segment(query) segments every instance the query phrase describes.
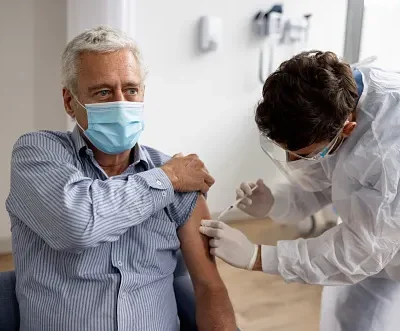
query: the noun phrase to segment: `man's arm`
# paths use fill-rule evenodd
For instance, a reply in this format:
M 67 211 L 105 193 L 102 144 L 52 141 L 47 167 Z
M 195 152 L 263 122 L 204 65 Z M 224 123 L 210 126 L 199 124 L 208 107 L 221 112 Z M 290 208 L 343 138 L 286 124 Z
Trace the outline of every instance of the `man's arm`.
M 77 159 L 54 134 L 46 132 L 28 133 L 21 137 L 14 146 L 11 163 L 11 185 L 10 194 L 6 204 L 8 212 L 19 219 L 46 242 L 53 249 L 74 252 L 97 246 L 102 243 L 115 241 L 131 227 L 139 224 L 148 219 L 151 215 L 172 203 L 175 198 L 174 187 L 169 177 L 161 167 L 133 175 L 119 176 L 104 180 L 94 179 L 86 176 L 76 167 Z M 179 179 L 178 184 L 180 189 L 185 190 L 187 184 L 190 190 L 202 189 L 206 190 L 212 183 L 212 178 L 202 167 L 202 162 L 195 156 L 172 159 L 164 165 L 171 177 Z M 207 183 L 202 179 L 206 178 Z M 196 181 L 192 181 L 192 176 Z
M 7 201 L 7 211 L 17 217 L 54 249 L 75 252 L 79 252 L 87 248 L 94 247 L 104 242 L 116 241 L 130 227 L 141 223 L 156 211 L 163 208 L 174 200 L 174 192 L 171 184 L 164 172 L 160 169 L 154 169 L 140 174 L 104 180 L 94 180 L 84 175 L 75 165 L 76 161 L 73 156 L 55 136 L 50 133 L 41 132 L 23 135 L 14 146 L 11 163 L 11 188 L 9 197 Z
M 236 330 L 236 323 L 233 308 L 229 298 L 227 290 L 218 272 L 214 258 L 209 253 L 208 238 L 199 233 L 198 229 L 202 219 L 210 218 L 210 214 L 204 197 L 201 195 L 198 199 L 196 206 L 189 220 L 178 230 L 178 234 L 181 244 L 181 249 L 194 286 L 196 299 L 196 320 L 200 331 L 211 331 L 215 330 L 222 331 L 232 331 Z

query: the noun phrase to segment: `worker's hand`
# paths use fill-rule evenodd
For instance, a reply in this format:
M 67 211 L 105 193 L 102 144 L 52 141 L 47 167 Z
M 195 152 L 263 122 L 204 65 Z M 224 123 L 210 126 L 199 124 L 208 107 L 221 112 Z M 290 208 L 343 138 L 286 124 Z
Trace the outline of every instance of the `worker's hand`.
M 266 217 L 271 209 L 274 202 L 274 199 L 270 189 L 264 184 L 263 180 L 259 179 L 256 183 L 251 183 L 243 182 L 240 186 L 236 191 L 236 198 L 239 199 L 243 198 L 243 200 L 238 204 L 238 208 L 247 214 L 256 218 L 261 218 Z M 257 184 L 257 188 L 253 191 L 252 190 Z
M 202 162 L 197 155 L 193 154 L 184 157 L 182 154 L 176 154 L 171 160 L 161 167 L 170 180 L 175 191 L 180 192 L 188 192 L 199 191 L 206 193 L 214 183 L 214 178 L 210 175 Z
M 210 249 L 210 254 L 218 257 L 234 267 L 245 269 L 252 270 L 257 257 L 258 246 L 249 241 L 243 233 L 236 229 L 235 229 L 220 221 L 212 220 L 202 220 L 200 228 L 201 233 L 211 238 L 209 241 Z

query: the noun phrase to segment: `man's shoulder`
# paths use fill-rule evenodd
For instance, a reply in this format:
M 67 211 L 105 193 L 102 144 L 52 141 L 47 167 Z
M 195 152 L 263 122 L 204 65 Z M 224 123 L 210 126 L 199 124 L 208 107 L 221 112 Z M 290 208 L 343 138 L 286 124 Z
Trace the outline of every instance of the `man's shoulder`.
M 144 154 L 148 161 L 151 161 L 154 165 L 156 167 L 160 167 L 171 159 L 171 156 L 168 155 L 158 150 L 148 146 L 142 145 L 140 145 L 141 150 Z
M 26 133 L 22 135 L 18 138 L 17 143 L 42 143 L 46 141 L 53 140 L 53 141 L 62 143 L 63 142 L 69 142 L 71 139 L 71 132 L 52 131 L 48 130 L 42 130 L 40 131 L 35 131 Z
M 38 131 L 29 132 L 24 134 L 19 137 L 14 145 L 14 150 L 21 147 L 26 147 L 30 146 L 32 147 L 43 148 L 47 150 L 57 149 L 61 148 L 62 149 L 73 150 L 73 144 L 71 136 L 71 132 L 52 131 L 46 130 L 42 130 Z

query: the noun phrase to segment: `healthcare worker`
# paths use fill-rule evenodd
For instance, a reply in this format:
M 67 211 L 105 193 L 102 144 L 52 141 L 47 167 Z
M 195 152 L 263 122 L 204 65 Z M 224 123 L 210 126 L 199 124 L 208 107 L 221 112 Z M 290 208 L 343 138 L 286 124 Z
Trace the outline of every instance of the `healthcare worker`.
M 256 110 L 256 122 L 260 131 L 263 149 L 290 180 L 272 191 L 261 179 L 254 183 L 243 183 L 237 191 L 237 198 L 244 198 L 239 206 L 246 213 L 258 218 L 269 217 L 280 223 L 301 221 L 331 202 L 343 221 L 316 238 L 278 241 L 277 246 L 257 245 L 252 243 L 239 231 L 217 221 L 203 221 L 200 231 L 211 238 L 212 254 L 239 268 L 263 271 L 268 274 L 280 275 L 285 281 L 325 285 L 322 301 L 321 331 L 400 331 L 400 204 L 400 74 L 360 66 L 352 67 L 340 61 L 334 53 L 314 51 L 302 53 L 283 63 L 266 81 L 263 90 L 263 98 Z

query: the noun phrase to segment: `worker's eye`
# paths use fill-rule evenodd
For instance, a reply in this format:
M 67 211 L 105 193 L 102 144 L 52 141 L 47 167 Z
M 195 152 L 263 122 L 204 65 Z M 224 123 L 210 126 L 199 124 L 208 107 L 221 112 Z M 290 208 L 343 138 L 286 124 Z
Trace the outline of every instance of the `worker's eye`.
M 96 95 L 103 97 L 104 97 L 108 96 L 111 92 L 110 90 L 103 89 L 105 90 L 101 90 L 97 92 L 96 91 Z

